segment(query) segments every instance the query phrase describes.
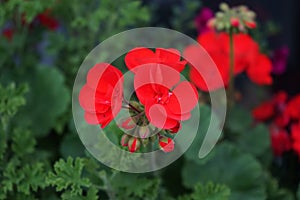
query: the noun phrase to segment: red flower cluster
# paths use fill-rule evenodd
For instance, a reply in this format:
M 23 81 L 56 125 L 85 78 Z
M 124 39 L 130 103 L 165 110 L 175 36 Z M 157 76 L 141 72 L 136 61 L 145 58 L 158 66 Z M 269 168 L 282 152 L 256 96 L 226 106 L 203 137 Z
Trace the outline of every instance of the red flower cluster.
M 271 62 L 268 57 L 260 53 L 258 44 L 247 34 L 241 33 L 237 34 L 234 34 L 234 74 L 237 75 L 243 72 L 246 72 L 248 76 L 254 83 L 262 85 L 272 83 L 272 79 L 270 75 L 272 67 Z M 230 58 L 229 35 L 224 32 L 219 33 L 211 31 L 200 34 L 197 41 L 201 44 L 211 57 L 216 65 L 224 83 L 214 83 L 210 90 L 215 90 L 227 85 L 229 81 L 229 68 Z M 205 91 L 209 90 L 206 83 L 202 75 L 192 66 L 190 73 L 190 77 L 197 87 Z M 186 49 L 186 54 L 192 54 L 196 56 L 200 54 L 196 49 L 191 46 Z M 209 67 L 211 66 L 201 66 L 201 68 Z M 215 76 L 212 73 L 211 76 Z
M 254 109 L 252 113 L 254 118 L 258 121 L 267 121 L 271 122 L 270 129 L 271 138 L 273 151 L 276 156 L 280 156 L 284 152 L 288 151 L 292 149 L 300 156 L 300 95 L 298 95 L 289 100 L 288 99 L 288 95 L 283 91 L 276 94 L 271 100 L 264 102 L 260 105 Z
M 163 129 L 178 129 L 180 126 L 180 121 L 187 120 L 190 116 L 190 111 L 194 108 L 198 101 L 198 94 L 193 85 L 186 81 L 179 83 L 180 79 L 180 74 L 178 71 L 182 71 L 187 61 L 181 61 L 179 52 L 172 49 L 156 49 L 155 53 L 149 49 L 143 48 L 137 48 L 129 52 L 125 57 L 125 61 L 129 69 L 130 69 L 135 73 L 134 86 L 137 96 L 140 101 L 145 107 L 145 112 L 148 119 L 154 126 Z
M 144 125 L 150 123 L 157 128 L 162 129 L 158 134 L 159 146 L 164 152 L 171 152 L 174 148 L 174 141 L 165 135 L 165 132 L 173 134 L 177 133 L 181 126 L 181 122 L 190 118 L 192 109 L 197 105 L 198 99 L 198 94 L 196 89 L 192 84 L 187 81 L 180 81 L 180 73 L 184 68 L 186 64 L 186 60 L 181 60 L 180 52 L 174 49 L 166 49 L 158 48 L 153 51 L 146 48 L 136 48 L 128 52 L 124 59 L 127 66 L 134 74 L 134 87 L 139 103 L 135 101 L 136 107 L 130 103 L 124 107 L 132 110 L 132 117 L 121 120 L 120 125 L 124 130 L 138 132 L 140 138 L 134 137 L 124 134 L 121 140 L 121 145 L 128 148 L 129 152 L 134 152 L 138 150 L 141 144 L 151 135 L 150 130 Z M 80 104 L 85 111 L 85 119 L 90 124 L 100 124 L 103 129 L 119 112 L 122 106 L 122 83 L 123 81 L 121 72 L 117 68 L 105 63 L 101 63 L 94 66 L 88 73 L 87 78 L 87 82 L 80 91 L 79 98 Z

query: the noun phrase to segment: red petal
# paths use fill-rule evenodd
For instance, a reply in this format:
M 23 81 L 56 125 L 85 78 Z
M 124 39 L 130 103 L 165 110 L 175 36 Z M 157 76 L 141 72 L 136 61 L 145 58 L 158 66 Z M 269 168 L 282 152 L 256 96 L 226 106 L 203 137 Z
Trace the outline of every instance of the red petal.
M 250 79 L 257 84 L 262 85 L 268 85 L 272 83 L 271 71 L 272 69 L 272 64 L 269 58 L 266 56 L 262 54 L 259 54 L 255 60 L 254 59 L 250 67 L 248 68 L 247 73 Z
M 181 82 L 173 91 L 172 90 L 173 94 L 170 98 L 170 100 L 168 104 L 167 105 L 168 107 L 173 113 L 178 114 L 187 113 L 189 112 L 197 105 L 198 101 L 198 94 L 196 90 L 188 81 L 183 81 L 185 82 Z M 179 106 L 178 108 L 178 104 L 179 102 Z
M 107 111 L 110 107 L 110 102 L 98 95 L 98 98 L 94 96 L 96 96 L 96 92 L 89 87 L 90 86 L 85 85 L 81 90 L 79 96 L 79 102 L 82 108 L 83 106 L 84 110 L 92 112 L 103 113 Z M 107 102 L 109 103 L 104 103 Z
M 133 68 L 135 68 L 141 65 L 149 63 L 149 59 L 154 59 L 155 57 L 155 55 L 153 51 L 147 48 L 141 47 L 137 48 L 136 48 L 128 52 L 125 57 L 125 63 L 129 70 L 130 70 L 135 73 L 137 71 Z
M 176 120 L 171 119 L 167 117 L 166 112 L 163 106 L 159 104 L 155 104 L 151 106 L 146 106 L 146 115 L 151 124 L 152 124 L 158 128 L 163 129 L 170 129 L 176 126 L 178 121 Z

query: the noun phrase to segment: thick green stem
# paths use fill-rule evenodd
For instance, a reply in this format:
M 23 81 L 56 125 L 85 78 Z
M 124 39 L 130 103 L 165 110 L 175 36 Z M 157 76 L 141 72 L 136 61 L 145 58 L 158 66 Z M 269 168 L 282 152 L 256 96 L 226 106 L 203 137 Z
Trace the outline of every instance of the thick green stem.
M 230 108 L 234 103 L 234 45 L 233 34 L 232 28 L 229 32 L 229 43 L 230 41 L 229 47 L 230 47 L 229 51 L 230 55 L 229 66 L 229 78 L 228 95 L 228 104 Z

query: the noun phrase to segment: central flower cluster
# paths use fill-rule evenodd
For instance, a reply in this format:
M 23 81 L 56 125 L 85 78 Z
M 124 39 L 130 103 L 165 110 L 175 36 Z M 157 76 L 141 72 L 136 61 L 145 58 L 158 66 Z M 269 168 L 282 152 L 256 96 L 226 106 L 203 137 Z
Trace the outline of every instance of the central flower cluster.
M 93 124 L 100 124 L 103 129 L 116 117 L 122 108 L 122 102 L 124 103 L 123 108 L 130 109 L 132 120 L 127 119 L 122 122 L 123 126 L 141 132 L 137 135 L 143 135 L 143 139 L 126 135 L 122 138 L 121 142 L 122 146 L 128 146 L 128 150 L 132 152 L 136 151 L 139 147 L 140 143 L 147 139 L 149 129 L 140 126 L 149 124 L 159 130 L 156 139 L 160 140 L 158 143 L 162 149 L 167 152 L 173 150 L 174 144 L 173 139 L 166 135 L 175 134 L 180 129 L 182 121 L 187 120 L 191 117 L 191 112 L 198 102 L 198 94 L 196 89 L 189 81 L 181 81 L 180 73 L 186 65 L 186 61 L 181 59 L 180 52 L 174 49 L 166 49 L 158 48 L 153 51 L 149 48 L 134 48 L 125 55 L 125 63 L 128 68 L 134 75 L 134 87 L 136 96 L 139 101 L 133 105 L 129 102 L 123 99 L 123 81 L 122 74 L 118 68 L 106 63 L 97 64 L 88 72 L 87 81 L 80 92 L 79 99 L 80 104 L 85 111 L 85 118 L 88 123 Z

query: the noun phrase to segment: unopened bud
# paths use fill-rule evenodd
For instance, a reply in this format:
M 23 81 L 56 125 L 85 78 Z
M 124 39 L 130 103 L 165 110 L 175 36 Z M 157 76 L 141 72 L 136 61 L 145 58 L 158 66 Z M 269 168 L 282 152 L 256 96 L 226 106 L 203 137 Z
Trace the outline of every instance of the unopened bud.
M 132 117 L 130 117 L 120 120 L 119 126 L 124 129 L 127 130 L 132 130 L 135 126 L 136 128 L 136 123 L 134 121 Z
M 124 134 L 121 138 L 121 142 L 120 142 L 123 147 L 128 146 L 128 141 L 129 143 L 130 136 L 126 134 Z
M 159 141 L 159 145 L 162 150 L 162 151 L 167 152 L 172 152 L 174 149 L 174 145 L 175 145 L 174 141 L 170 138 L 165 137 L 161 137 Z
M 132 153 L 138 150 L 140 146 L 140 140 L 138 138 L 134 137 L 133 137 L 129 139 L 128 144 L 128 150 Z
M 234 27 L 238 27 L 239 25 L 239 19 L 235 17 L 232 17 L 230 20 L 231 26 Z
M 224 11 L 228 11 L 229 9 L 229 7 L 227 3 L 221 3 L 220 6 L 220 10 Z
M 144 138 L 142 139 L 147 138 L 151 135 L 149 134 L 151 134 L 149 128 L 146 126 L 141 126 L 143 127 L 139 127 L 139 134 L 140 138 Z
M 245 24 L 248 28 L 253 29 L 257 27 L 255 26 L 257 26 L 255 22 L 251 21 L 246 21 Z

